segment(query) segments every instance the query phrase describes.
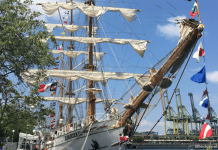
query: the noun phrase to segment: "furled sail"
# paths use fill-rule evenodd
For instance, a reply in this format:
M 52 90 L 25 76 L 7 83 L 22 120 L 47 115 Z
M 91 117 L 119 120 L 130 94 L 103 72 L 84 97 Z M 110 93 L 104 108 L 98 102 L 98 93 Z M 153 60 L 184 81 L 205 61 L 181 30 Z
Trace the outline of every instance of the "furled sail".
M 46 28 L 49 33 L 53 33 L 51 32 L 53 31 L 55 27 L 62 28 L 63 27 L 69 32 L 75 32 L 80 29 L 87 29 L 87 31 L 89 31 L 89 27 L 88 26 L 84 26 L 72 25 L 63 25 L 62 27 L 62 24 L 45 24 Z M 92 27 L 92 31 L 94 35 L 97 31 L 97 29 L 100 27 Z
M 69 104 L 74 105 L 75 103 L 75 105 L 83 103 L 89 101 L 89 99 L 87 98 L 76 98 L 70 97 L 72 98 L 66 97 L 41 97 L 48 101 L 56 101 L 56 100 L 60 102 L 65 104 Z M 114 99 L 103 99 L 97 98 L 95 102 L 96 103 L 104 102 L 105 101 L 113 102 L 116 100 Z
M 92 38 L 88 37 L 71 37 L 59 36 L 55 36 L 55 39 L 59 41 L 74 41 L 87 44 L 91 44 L 102 43 L 106 42 L 116 44 L 123 44 L 121 45 L 127 44 L 129 43 L 136 52 L 142 57 L 144 56 L 144 53 L 147 47 L 147 45 L 148 41 L 146 40 L 140 40 L 126 39 L 122 39 L 106 38 L 98 38 L 90 37 Z
M 180 38 L 178 42 L 178 44 L 184 40 L 188 35 L 189 34 L 194 30 L 191 26 L 184 25 L 182 22 L 179 24 L 180 30 L 180 37 L 179 35 Z
M 111 7 L 106 7 L 94 6 L 90 6 L 86 4 L 82 3 L 72 3 L 54 2 L 50 2 L 48 3 L 41 3 L 43 11 L 44 11 L 47 16 L 51 17 L 58 9 L 60 7 L 63 9 L 70 10 L 78 8 L 79 9 L 85 14 L 91 17 L 97 17 L 102 15 L 108 11 L 120 11 L 120 12 L 124 18 L 125 18 L 130 22 L 132 22 L 135 16 L 137 11 L 141 11 L 140 10 L 134 9 L 121 8 Z
M 88 55 L 88 51 L 73 51 L 59 50 L 51 50 L 51 53 L 55 54 L 59 54 L 63 53 L 67 56 L 73 58 L 74 58 L 80 55 L 81 54 L 83 54 Z M 107 53 L 102 52 L 93 52 L 93 54 L 98 62 L 99 61 L 104 57 L 102 56 Z
M 107 82 L 107 80 L 112 79 L 118 80 L 122 80 L 130 78 L 133 78 L 138 81 L 137 82 L 138 84 L 143 84 L 149 80 L 150 76 L 145 74 L 124 73 L 116 72 L 108 72 L 92 71 L 94 72 L 86 71 L 82 71 L 64 70 L 46 70 L 45 72 L 45 76 L 40 77 L 38 83 L 39 83 L 44 81 L 46 77 L 53 77 L 62 78 L 71 81 L 77 80 L 80 78 L 87 79 L 85 80 L 100 81 Z M 32 84 L 36 82 L 36 78 L 34 78 L 38 72 L 40 70 L 36 69 L 29 69 L 28 72 L 23 73 L 22 76 L 25 82 Z M 139 85 L 141 86 L 143 85 Z

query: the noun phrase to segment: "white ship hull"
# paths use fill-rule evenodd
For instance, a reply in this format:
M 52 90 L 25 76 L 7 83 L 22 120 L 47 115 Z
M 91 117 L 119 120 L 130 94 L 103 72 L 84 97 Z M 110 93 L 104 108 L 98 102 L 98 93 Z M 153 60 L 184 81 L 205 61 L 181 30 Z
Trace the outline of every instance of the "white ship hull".
M 84 146 L 83 150 L 93 150 L 95 149 L 91 146 L 94 145 L 93 140 L 97 142 L 98 144 L 98 149 L 105 150 L 118 150 L 120 146 L 118 145 L 120 144 L 114 144 L 119 142 L 119 134 L 122 133 L 123 129 L 123 127 L 121 127 L 113 129 L 109 129 L 110 125 L 112 122 L 111 120 L 110 122 L 106 124 L 107 126 L 103 128 L 101 128 L 94 130 L 95 127 L 99 127 L 103 125 L 104 123 L 105 122 L 98 123 L 94 125 L 91 128 L 91 130 L 88 136 L 87 138 L 87 135 L 88 132 L 84 133 L 81 134 L 82 131 L 84 131 L 84 129 L 80 129 L 72 132 L 70 132 L 61 136 L 56 137 L 54 140 L 54 145 L 51 147 L 49 147 L 49 150 L 63 150 L 61 149 L 70 150 L 81 150 L 83 146 L 84 144 Z M 86 131 L 88 131 L 89 127 L 88 128 L 87 126 Z

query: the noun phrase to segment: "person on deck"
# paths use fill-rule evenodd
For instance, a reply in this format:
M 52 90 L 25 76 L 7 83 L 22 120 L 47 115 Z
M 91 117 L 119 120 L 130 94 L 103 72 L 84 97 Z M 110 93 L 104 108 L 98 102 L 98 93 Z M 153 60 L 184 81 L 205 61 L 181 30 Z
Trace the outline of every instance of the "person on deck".
M 123 136 L 125 137 L 127 134 L 128 130 L 128 126 L 126 125 L 123 130 Z
M 127 134 L 125 137 L 127 142 L 128 141 L 129 143 L 129 138 Z
M 120 136 L 119 149 L 120 150 L 121 150 L 121 147 L 120 147 L 123 142 L 124 142 L 123 135 L 121 133 L 119 134 Z
M 127 130 L 128 139 L 128 141 L 130 136 L 131 138 L 133 126 L 132 124 L 132 121 L 131 119 L 127 125 L 128 131 Z
M 30 150 L 30 146 L 29 143 L 27 143 L 26 148 L 28 150 Z
M 124 141 L 122 134 L 120 132 L 120 143 L 121 145 Z

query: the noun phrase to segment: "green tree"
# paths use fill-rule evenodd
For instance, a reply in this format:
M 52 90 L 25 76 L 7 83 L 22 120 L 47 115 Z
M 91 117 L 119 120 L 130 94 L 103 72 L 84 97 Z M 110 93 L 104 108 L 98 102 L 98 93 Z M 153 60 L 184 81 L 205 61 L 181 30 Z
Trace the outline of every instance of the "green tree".
M 0 2 L 0 135 L 5 136 L 12 137 L 12 130 L 15 130 L 14 140 L 18 137 L 19 132 L 26 132 L 26 125 L 29 124 L 29 134 L 33 130 L 33 126 L 37 125 L 37 121 L 45 119 L 45 116 L 54 112 L 44 107 L 43 103 L 43 99 L 40 98 L 37 91 L 38 85 L 31 85 L 27 86 L 23 81 L 21 74 L 31 68 L 36 67 L 43 70 L 46 67 L 53 65 L 55 65 L 55 61 L 52 55 L 48 55 L 49 51 L 49 46 L 47 43 L 43 43 L 42 40 L 49 38 L 56 44 L 54 37 L 44 30 L 43 21 L 37 18 L 41 15 L 39 12 L 31 11 L 30 6 L 32 2 L 29 0 L 24 1 L 23 3 L 19 0 L 4 0 Z M 37 107 L 33 110 L 28 106 L 34 106 Z M 26 90 L 31 90 L 31 92 L 27 93 Z M 25 95 L 25 101 L 23 98 Z

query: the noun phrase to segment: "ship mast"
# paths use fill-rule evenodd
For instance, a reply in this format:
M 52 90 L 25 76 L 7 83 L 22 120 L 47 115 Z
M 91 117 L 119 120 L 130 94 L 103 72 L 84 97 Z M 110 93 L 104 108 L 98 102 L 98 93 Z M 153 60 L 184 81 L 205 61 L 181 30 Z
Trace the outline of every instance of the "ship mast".
M 96 99 L 94 94 L 92 94 L 94 93 L 90 91 L 89 94 L 89 114 L 90 120 L 89 120 L 90 122 L 94 121 L 95 107 L 95 101 Z M 93 57 L 92 44 L 89 44 L 89 71 L 93 71 Z M 92 17 L 89 16 L 89 37 L 92 37 Z M 93 87 L 94 82 L 91 80 L 89 80 L 89 88 L 93 88 L 94 86 Z M 89 0 L 89 6 L 91 6 L 92 0 Z
M 62 119 L 63 113 L 62 115 L 63 103 L 60 103 L 59 109 L 60 119 Z M 63 78 L 61 78 L 61 85 L 60 89 L 61 93 L 60 92 L 60 97 L 63 97 Z M 62 53 L 63 58 L 62 56 L 62 69 L 63 71 L 64 63 L 63 61 L 65 60 L 63 60 L 64 56 Z M 60 122 L 59 127 L 61 130 L 62 125 Z M 64 48 L 64 41 L 63 43 L 63 50 Z
M 71 118 L 72 120 L 71 115 L 71 105 L 68 105 L 68 124 L 69 128 L 72 121 Z M 71 98 L 72 90 L 72 81 L 69 81 L 69 100 Z M 73 22 L 73 11 L 71 8 L 71 23 L 70 23 L 72 26 Z M 72 70 L 72 59 L 70 56 L 70 70 Z M 70 51 L 72 51 L 73 45 L 72 46 L 72 41 L 70 41 Z M 71 0 L 71 3 L 73 3 L 73 0 Z M 71 33 L 71 38 L 72 36 L 72 31 Z
M 158 86 L 160 82 L 161 82 L 165 75 L 170 69 L 177 60 L 191 45 L 201 37 L 201 30 L 195 29 L 194 32 L 192 32 L 190 37 L 175 51 L 173 53 L 161 68 L 150 78 L 150 82 L 149 86 L 153 91 L 154 87 Z M 122 126 L 126 124 L 127 119 L 133 115 L 140 107 L 144 101 L 149 95 L 152 92 L 144 90 L 143 90 L 133 103 L 133 107 L 132 108 L 125 111 L 118 124 L 120 126 Z

